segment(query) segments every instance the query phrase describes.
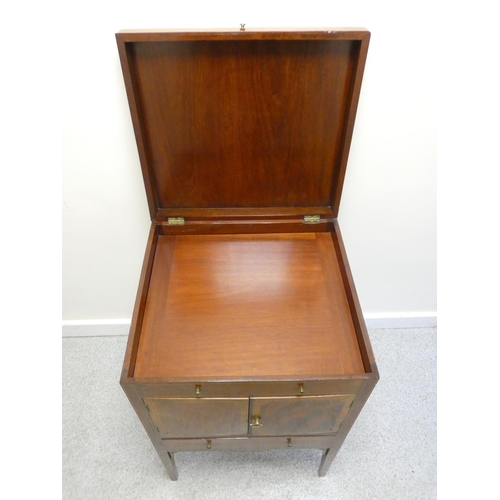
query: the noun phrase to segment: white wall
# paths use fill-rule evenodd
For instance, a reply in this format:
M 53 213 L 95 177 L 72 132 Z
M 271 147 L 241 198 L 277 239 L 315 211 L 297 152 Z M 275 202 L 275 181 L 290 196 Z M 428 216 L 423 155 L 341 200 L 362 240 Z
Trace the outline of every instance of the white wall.
M 274 2 L 258 0 L 251 2 L 203 1 L 175 2 L 148 0 L 140 2 L 89 0 L 84 3 L 67 3 L 62 43 L 63 55 L 63 251 L 63 320 L 93 320 L 101 322 L 130 318 L 132 311 L 150 220 L 114 35 L 116 31 L 125 28 L 159 28 L 238 27 L 243 21 L 249 27 L 366 27 L 372 35 L 346 178 L 339 219 L 361 303 L 366 316 L 436 313 L 436 69 L 434 11 L 432 2 L 411 3 L 386 0 L 349 2 L 341 1 Z

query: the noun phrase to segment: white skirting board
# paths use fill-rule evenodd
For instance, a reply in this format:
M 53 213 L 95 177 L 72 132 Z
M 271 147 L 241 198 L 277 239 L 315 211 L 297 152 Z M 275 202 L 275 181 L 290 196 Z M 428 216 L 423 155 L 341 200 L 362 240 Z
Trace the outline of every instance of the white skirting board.
M 62 336 L 66 337 L 103 336 L 128 335 L 130 327 L 131 321 L 130 319 L 111 319 L 107 320 L 62 320 Z
M 368 329 L 399 328 L 429 328 L 437 326 L 437 312 L 410 312 L 408 313 L 380 313 L 366 314 L 364 318 Z
M 101 336 L 128 335 L 131 321 L 130 319 L 110 319 L 108 320 L 70 320 L 62 321 L 62 337 L 68 337 Z M 437 313 L 433 312 L 413 312 L 409 313 L 388 313 L 366 314 L 365 321 L 368 329 L 399 328 L 428 328 L 437 326 Z

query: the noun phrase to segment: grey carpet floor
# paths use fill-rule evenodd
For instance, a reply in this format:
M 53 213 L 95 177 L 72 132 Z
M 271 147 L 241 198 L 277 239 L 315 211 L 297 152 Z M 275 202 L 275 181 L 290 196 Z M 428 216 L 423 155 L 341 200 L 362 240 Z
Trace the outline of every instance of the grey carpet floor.
M 275 499 L 335 499 L 374 500 L 435 499 L 436 493 L 436 329 L 429 329 L 371 330 L 370 334 L 381 377 L 379 382 L 332 465 L 326 478 L 316 477 L 322 451 L 316 450 L 286 450 L 259 452 L 196 452 L 175 454 L 180 479 L 176 482 L 170 481 L 154 449 L 118 383 L 126 342 L 126 337 L 63 338 L 63 453 L 63 499 L 130 499 L 139 500 L 162 499 L 229 499 L 252 498 Z

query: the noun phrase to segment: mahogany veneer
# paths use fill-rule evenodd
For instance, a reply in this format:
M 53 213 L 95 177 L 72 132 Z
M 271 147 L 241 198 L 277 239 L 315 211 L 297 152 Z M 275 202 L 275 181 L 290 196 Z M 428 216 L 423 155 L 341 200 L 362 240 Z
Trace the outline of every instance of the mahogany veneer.
M 283 233 L 279 234 L 233 235 L 170 235 L 158 237 L 145 309 L 134 377 L 138 380 L 167 377 L 218 378 L 316 376 L 363 373 L 363 365 L 337 259 L 330 233 Z
M 177 479 L 174 452 L 213 449 L 242 450 L 315 447 L 325 450 L 319 473 L 324 475 L 379 377 L 336 219 L 338 210 L 369 37 L 366 29 L 283 31 L 122 31 L 116 35 L 152 220 L 121 380 L 122 385 L 172 479 Z

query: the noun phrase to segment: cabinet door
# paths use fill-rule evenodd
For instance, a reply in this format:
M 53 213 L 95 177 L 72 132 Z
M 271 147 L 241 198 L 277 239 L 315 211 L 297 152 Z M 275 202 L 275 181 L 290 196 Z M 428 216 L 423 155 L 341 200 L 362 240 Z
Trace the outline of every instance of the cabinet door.
M 347 415 L 355 395 L 334 395 L 330 396 L 302 396 L 271 398 L 272 397 L 251 398 L 249 433 L 254 436 L 306 435 L 317 434 L 334 434 L 338 431 L 342 422 Z
M 161 438 L 187 438 L 246 435 L 248 428 L 248 398 L 206 398 L 153 398 L 144 400 L 149 409 L 150 415 L 159 432 Z

